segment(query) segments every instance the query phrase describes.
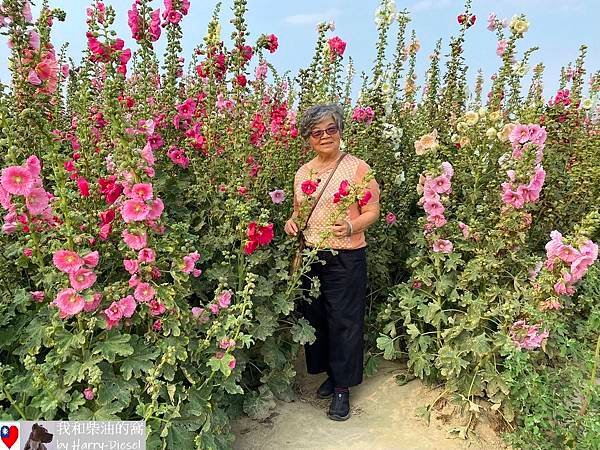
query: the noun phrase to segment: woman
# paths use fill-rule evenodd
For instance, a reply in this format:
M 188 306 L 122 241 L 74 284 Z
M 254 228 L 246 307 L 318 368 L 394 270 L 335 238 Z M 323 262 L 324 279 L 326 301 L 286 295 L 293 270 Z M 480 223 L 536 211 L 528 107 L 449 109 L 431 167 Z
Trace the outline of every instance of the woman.
M 327 372 L 329 376 L 316 393 L 321 399 L 333 396 L 328 417 L 340 421 L 348 419 L 350 414 L 349 387 L 362 383 L 363 363 L 363 336 L 366 286 L 367 282 L 365 230 L 377 220 L 380 214 L 378 185 L 374 179 L 369 180 L 366 189 L 370 192 L 368 202 L 354 203 L 348 208 L 344 216 L 331 225 L 331 218 L 338 205 L 334 197 L 344 179 L 354 185 L 360 185 L 369 170 L 369 166 L 359 158 L 342 152 L 340 146 L 343 123 L 342 109 L 337 105 L 315 105 L 305 112 L 300 125 L 300 133 L 317 155 L 297 171 L 294 183 L 294 211 L 291 218 L 286 222 L 285 230 L 288 235 L 295 236 L 306 224 L 296 222 L 303 196 L 311 195 L 316 200 L 333 170 L 332 175 L 307 222 L 304 231 L 307 247 L 319 247 L 318 257 L 326 264 L 315 263 L 307 280 L 316 275 L 320 281 L 320 297 L 312 302 L 301 302 L 300 311 L 316 331 L 316 341 L 311 345 L 305 345 L 307 372 L 313 374 Z M 304 188 L 307 182 L 317 187 L 313 193 Z M 323 235 L 329 231 L 329 237 L 323 241 Z M 338 253 L 334 255 L 328 249 L 335 249 Z

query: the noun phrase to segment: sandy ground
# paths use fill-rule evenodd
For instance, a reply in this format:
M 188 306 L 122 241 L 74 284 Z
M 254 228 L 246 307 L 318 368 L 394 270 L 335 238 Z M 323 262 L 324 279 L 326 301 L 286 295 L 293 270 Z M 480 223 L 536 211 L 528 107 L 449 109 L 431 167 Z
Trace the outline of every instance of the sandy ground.
M 297 400 L 289 403 L 277 401 L 277 408 L 267 420 L 257 421 L 245 417 L 232 424 L 237 439 L 233 446 L 235 450 L 308 449 L 331 450 L 337 449 L 350 450 L 383 450 L 408 449 L 413 450 L 452 449 L 482 449 L 491 450 L 508 448 L 486 420 L 473 420 L 466 440 L 457 436 L 459 427 L 464 427 L 468 421 L 467 417 L 458 417 L 453 406 L 444 401 L 437 402 L 432 411 L 430 425 L 419 415 L 418 409 L 435 401 L 441 391 L 414 380 L 401 386 L 396 381 L 396 376 L 406 373 L 402 364 L 386 361 L 375 376 L 365 379 L 361 385 L 351 388 L 351 418 L 344 422 L 334 422 L 326 417 L 330 401 L 317 399 L 314 392 L 327 375 L 306 375 L 302 354 L 297 363 Z

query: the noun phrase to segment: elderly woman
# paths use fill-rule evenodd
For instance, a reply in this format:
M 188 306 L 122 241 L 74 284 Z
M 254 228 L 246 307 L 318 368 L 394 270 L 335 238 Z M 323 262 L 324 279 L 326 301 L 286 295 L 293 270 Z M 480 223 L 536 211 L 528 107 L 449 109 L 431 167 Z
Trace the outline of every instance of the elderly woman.
M 307 372 L 313 374 L 327 372 L 329 376 L 316 392 L 319 398 L 333 397 L 328 415 L 330 419 L 340 421 L 348 419 L 350 415 L 349 387 L 362 383 L 363 365 L 363 337 L 366 287 L 367 282 L 365 230 L 377 220 L 380 214 L 378 185 L 374 179 L 369 180 L 365 188 L 371 193 L 368 201 L 355 202 L 349 206 L 344 215 L 331 226 L 331 219 L 338 205 L 334 197 L 344 180 L 355 186 L 360 185 L 370 168 L 363 160 L 341 151 L 340 144 L 344 125 L 341 107 L 337 105 L 314 105 L 306 111 L 301 121 L 300 132 L 315 153 L 315 157 L 297 171 L 294 183 L 294 211 L 291 218 L 286 222 L 285 230 L 288 235 L 296 236 L 302 229 L 308 247 L 319 247 L 318 256 L 326 264 L 314 263 L 307 279 L 310 284 L 310 278 L 317 276 L 320 282 L 320 296 L 311 302 L 302 302 L 299 309 L 302 314 L 316 330 L 316 341 L 311 345 L 305 345 Z M 307 223 L 298 223 L 301 202 L 308 195 L 318 200 Z M 307 183 L 317 187 L 313 193 L 306 189 Z M 337 250 L 334 255 L 329 249 Z

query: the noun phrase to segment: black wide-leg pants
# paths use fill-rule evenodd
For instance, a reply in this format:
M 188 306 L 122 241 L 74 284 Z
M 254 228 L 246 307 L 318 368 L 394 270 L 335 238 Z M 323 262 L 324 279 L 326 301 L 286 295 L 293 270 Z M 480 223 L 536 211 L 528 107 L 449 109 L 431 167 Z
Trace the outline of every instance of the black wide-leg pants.
M 329 251 L 318 251 L 319 259 L 325 262 L 324 266 L 321 262 L 314 263 L 302 286 L 306 289 L 310 289 L 310 278 L 317 276 L 320 281 L 320 295 L 317 299 L 303 300 L 299 308 L 301 313 L 316 331 L 316 341 L 310 345 L 305 345 L 307 371 L 311 374 L 326 372 L 333 378 L 336 386 L 347 387 L 361 384 L 363 377 L 363 361 L 365 300 L 367 279 L 366 248 L 352 250 L 338 250 L 335 256 Z

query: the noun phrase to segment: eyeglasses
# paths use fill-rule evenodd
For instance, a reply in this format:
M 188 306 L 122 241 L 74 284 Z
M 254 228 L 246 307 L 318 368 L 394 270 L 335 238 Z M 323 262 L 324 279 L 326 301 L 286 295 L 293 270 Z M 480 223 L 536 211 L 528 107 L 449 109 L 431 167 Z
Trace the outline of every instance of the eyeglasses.
M 330 126 L 324 130 L 315 130 L 310 133 L 311 137 L 318 139 L 322 137 L 324 133 L 327 133 L 327 135 L 331 136 L 336 134 L 339 130 L 339 129 L 336 125 L 332 125 Z

